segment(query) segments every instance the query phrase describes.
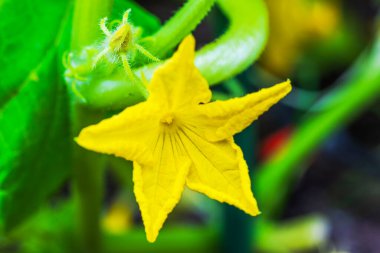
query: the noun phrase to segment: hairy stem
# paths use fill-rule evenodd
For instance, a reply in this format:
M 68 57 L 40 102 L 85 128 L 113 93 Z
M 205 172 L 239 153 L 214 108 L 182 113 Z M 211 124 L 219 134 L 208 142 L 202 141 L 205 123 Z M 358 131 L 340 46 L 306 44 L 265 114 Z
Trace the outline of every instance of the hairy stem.
M 157 33 L 152 36 L 155 45 L 151 48 L 151 52 L 155 55 L 159 57 L 165 56 L 168 52 L 172 49 L 188 34 L 195 29 L 195 28 L 206 15 L 215 2 L 215 0 L 190 0 L 166 23 Z
M 230 24 L 228 30 L 218 39 L 199 50 L 196 55 L 196 65 L 207 80 L 211 86 L 230 78 L 244 70 L 255 61 L 263 50 L 267 40 L 268 30 L 268 16 L 266 6 L 262 0 L 247 1 L 245 0 L 217 0 L 218 5 L 229 20 Z M 143 72 L 146 77 L 150 80 L 154 70 L 163 63 L 148 65 L 136 70 L 137 74 Z

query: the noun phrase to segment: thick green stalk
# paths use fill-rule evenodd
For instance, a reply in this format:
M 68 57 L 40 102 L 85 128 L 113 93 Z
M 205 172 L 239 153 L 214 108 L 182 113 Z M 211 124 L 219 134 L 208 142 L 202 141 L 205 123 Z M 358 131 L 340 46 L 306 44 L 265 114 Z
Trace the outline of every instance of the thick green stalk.
M 164 56 L 180 42 L 183 38 L 194 30 L 195 28 L 207 14 L 215 2 L 215 0 L 189 0 L 185 4 L 158 32 L 151 37 L 154 42 L 154 46 L 151 48 L 151 52 L 155 55 L 159 57 Z
M 266 44 L 268 32 L 268 16 L 266 6 L 262 0 L 247 1 L 245 0 L 218 0 L 218 5 L 230 21 L 230 25 L 226 33 L 214 42 L 207 45 L 198 52 L 197 51 L 196 64 L 211 86 L 230 78 L 241 72 L 251 65 L 259 56 L 263 50 Z
M 78 245 L 80 252 L 102 253 L 103 249 L 102 236 L 100 222 L 103 198 L 104 181 L 104 157 L 98 155 L 89 151 L 82 150 L 79 146 L 76 149 L 74 170 L 73 175 L 73 186 L 76 211 L 76 226 L 78 239 Z
M 76 146 L 75 153 L 75 161 L 73 175 L 73 185 L 74 197 L 76 205 L 76 212 L 78 239 L 79 247 L 81 252 L 85 252 L 98 253 L 102 252 L 102 241 L 100 223 L 103 195 L 103 180 L 104 164 L 101 157 Z M 101 35 L 98 23 L 101 18 L 109 15 L 113 0 L 76 0 L 75 3 L 72 33 L 71 50 L 81 50 L 82 48 L 95 42 Z M 90 124 L 99 119 L 99 115 L 87 109 L 80 105 L 74 105 L 72 118 L 73 120 L 73 134 L 77 135 L 80 129 Z
M 366 108 L 380 96 L 380 34 L 372 50 L 358 60 L 341 84 L 337 89 L 328 94 L 316 104 L 319 113 L 310 113 L 300 125 L 289 142 L 273 159 L 261 166 L 260 172 L 257 176 L 257 183 L 256 185 L 262 213 L 269 215 L 279 210 L 294 177 L 302 172 L 301 162 L 330 135 L 353 120 L 356 116 Z

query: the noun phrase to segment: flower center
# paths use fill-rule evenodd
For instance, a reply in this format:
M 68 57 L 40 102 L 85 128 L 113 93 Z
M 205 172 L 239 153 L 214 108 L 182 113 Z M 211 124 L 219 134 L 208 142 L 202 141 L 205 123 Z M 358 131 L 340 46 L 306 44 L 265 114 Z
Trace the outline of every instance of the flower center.
M 173 113 L 167 113 L 165 114 L 161 117 L 160 122 L 167 125 L 171 125 L 174 119 L 174 117 Z

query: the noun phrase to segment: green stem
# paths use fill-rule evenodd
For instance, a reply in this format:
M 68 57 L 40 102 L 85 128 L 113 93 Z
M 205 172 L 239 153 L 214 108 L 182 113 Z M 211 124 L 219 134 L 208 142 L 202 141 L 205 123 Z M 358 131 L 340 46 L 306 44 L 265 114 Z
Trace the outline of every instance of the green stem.
M 103 195 L 103 181 L 104 163 L 101 156 L 95 154 L 78 147 L 75 150 L 75 160 L 73 176 L 73 185 L 74 197 L 76 205 L 76 212 L 79 246 L 81 252 L 87 252 L 98 253 L 102 252 L 102 242 L 100 223 Z M 75 4 L 73 22 L 71 48 L 73 50 L 81 50 L 82 48 L 95 42 L 101 35 L 98 23 L 101 18 L 109 15 L 113 0 L 76 0 Z M 80 129 L 98 120 L 100 116 L 85 108 L 80 105 L 74 105 L 73 110 L 73 131 L 76 136 Z
M 104 183 L 103 184 L 104 172 L 104 157 L 100 156 L 97 154 L 86 151 L 78 147 L 76 150 L 74 172 L 73 174 L 74 178 L 73 183 L 74 197 L 76 209 L 77 233 L 79 240 L 78 241 L 80 252 L 102 253 L 102 240 L 100 222 L 102 206 Z
M 238 74 L 251 65 L 259 56 L 263 50 L 266 44 L 268 32 L 268 16 L 266 6 L 262 0 L 247 1 L 245 0 L 218 0 L 218 5 L 230 21 L 230 25 L 226 33 L 214 42 L 207 45 L 197 52 L 196 65 L 211 85 L 217 84 Z
M 290 185 L 296 175 L 302 173 L 302 166 L 298 165 L 329 136 L 337 130 L 347 124 L 379 97 L 380 93 L 380 34 L 372 50 L 358 61 L 353 67 L 337 90 L 332 91 L 317 103 L 318 110 L 312 110 L 320 113 L 310 113 L 300 125 L 289 142 L 273 159 L 261 166 L 260 172 L 257 176 L 257 191 L 262 211 L 264 215 L 270 215 L 277 211 L 282 209 L 280 207 L 284 200 Z
M 151 52 L 158 57 L 165 56 L 167 52 L 174 48 L 180 41 L 194 29 L 207 14 L 215 2 L 215 0 L 189 0 L 185 4 L 158 32 L 152 36 L 154 43 L 154 47 L 152 47 Z

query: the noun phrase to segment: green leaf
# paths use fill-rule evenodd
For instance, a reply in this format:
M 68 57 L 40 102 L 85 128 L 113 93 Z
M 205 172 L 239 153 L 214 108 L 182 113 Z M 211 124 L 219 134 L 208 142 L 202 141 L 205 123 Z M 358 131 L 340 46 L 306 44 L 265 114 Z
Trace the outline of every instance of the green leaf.
M 5 0 L 0 4 L 1 50 L 0 56 L 1 66 L 0 73 L 1 77 L 0 84 L 0 231 L 9 231 L 34 212 L 39 206 L 62 182 L 67 176 L 70 169 L 70 133 L 68 107 L 68 100 L 65 87 L 60 77 L 59 65 L 61 61 L 58 55 L 57 42 L 60 38 L 61 24 L 67 9 L 67 1 L 60 0 L 56 1 L 41 0 L 35 1 L 15 1 Z
M 8 230 L 15 226 L 36 209 L 39 205 L 62 181 L 68 174 L 70 167 L 68 163 L 69 138 L 70 134 L 67 101 L 64 87 L 58 78 L 56 52 L 51 51 L 36 72 L 29 77 L 17 95 L 2 108 L 0 114 L 0 148 L 1 152 L 0 163 L 0 185 L 1 189 L 0 202 L 0 223 L 4 230 Z
M 57 29 L 62 19 L 67 1 L 63 0 L 49 1 L 45 0 L 31 1 L 32 0 L 20 1 L 4 0 L 0 2 L 0 17 L 2 17 L 0 21 L 0 83 L 0 107 L 15 94 L 27 75 L 43 58 L 48 50 L 52 45 L 57 34 Z

